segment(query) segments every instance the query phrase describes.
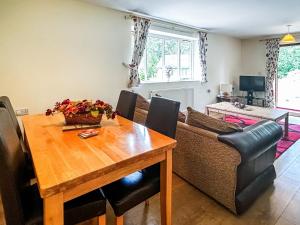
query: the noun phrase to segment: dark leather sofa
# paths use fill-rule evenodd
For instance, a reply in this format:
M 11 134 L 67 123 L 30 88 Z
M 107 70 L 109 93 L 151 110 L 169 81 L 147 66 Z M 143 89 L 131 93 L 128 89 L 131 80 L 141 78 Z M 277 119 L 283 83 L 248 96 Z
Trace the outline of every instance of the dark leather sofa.
M 275 159 L 276 149 L 276 144 L 282 136 L 282 128 L 277 123 L 269 121 L 262 121 L 245 129 L 244 132 L 239 132 L 232 134 L 218 136 L 218 140 L 236 149 L 240 154 L 241 158 L 241 162 L 237 168 L 237 183 L 235 196 L 236 212 L 238 214 L 244 212 L 259 195 L 274 182 L 272 181 L 277 177 L 273 163 Z

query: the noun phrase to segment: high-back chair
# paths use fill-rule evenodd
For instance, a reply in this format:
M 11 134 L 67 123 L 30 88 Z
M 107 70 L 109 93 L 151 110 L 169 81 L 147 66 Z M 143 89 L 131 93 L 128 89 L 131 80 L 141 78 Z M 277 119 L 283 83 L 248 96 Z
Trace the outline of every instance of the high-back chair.
M 22 138 L 22 134 L 17 118 L 15 114 L 15 112 L 9 98 L 6 96 L 0 96 L 0 107 L 2 107 L 6 108 L 10 116 L 13 123 L 13 125 L 16 131 L 18 136 L 20 137 L 18 138 Z
M 147 117 L 145 122 L 145 126 L 165 135 L 174 139 L 176 134 L 176 130 L 178 117 L 179 107 L 180 109 L 180 103 L 175 101 L 159 97 L 152 97 L 151 100 L 151 104 L 148 111 Z M 145 172 L 152 174 L 158 173 L 160 170 L 160 166 L 161 165 L 157 164 L 143 170 L 145 174 Z
M 118 113 L 118 115 L 122 115 L 121 116 L 126 118 L 129 120 L 133 120 L 135 108 L 136 104 L 137 94 L 129 91 L 123 90 L 120 93 L 117 105 L 116 110 Z
M 110 203 L 116 216 L 116 225 L 123 225 L 123 217 L 124 213 L 139 204 L 147 200 L 147 199 L 160 192 L 160 176 L 159 169 L 160 163 L 140 171 L 136 172 L 125 177 L 102 188 L 106 197 Z M 178 115 L 180 103 L 163 98 L 153 97 L 151 101 L 147 119 L 146 126 L 169 137 L 174 138 L 175 136 Z
M 6 223 L 8 225 L 36 225 L 43 224 L 43 202 L 40 197 L 37 185 L 29 186 L 24 186 L 24 168 L 26 163 L 25 160 L 24 155 L 21 150 L 20 141 L 9 115 L 8 111 L 4 108 L 0 108 L 0 188 L 2 201 Z M 106 200 L 99 189 L 65 203 L 64 208 L 64 224 L 75 224 L 90 219 L 94 217 L 98 217 L 98 221 L 103 223 L 100 225 L 105 225 Z
M 147 117 L 145 124 L 145 126 L 156 131 L 172 138 L 175 138 L 177 122 L 180 103 L 175 101 L 159 97 L 152 97 Z
M 9 98 L 6 96 L 0 96 L 0 108 L 5 108 L 9 114 L 11 121 L 16 132 L 19 138 L 21 146 L 21 150 L 25 155 L 26 163 L 26 167 L 25 169 L 28 182 L 31 179 L 35 178 L 34 171 L 32 164 L 31 158 L 27 148 L 23 140 L 23 138 L 21 130 L 14 110 Z

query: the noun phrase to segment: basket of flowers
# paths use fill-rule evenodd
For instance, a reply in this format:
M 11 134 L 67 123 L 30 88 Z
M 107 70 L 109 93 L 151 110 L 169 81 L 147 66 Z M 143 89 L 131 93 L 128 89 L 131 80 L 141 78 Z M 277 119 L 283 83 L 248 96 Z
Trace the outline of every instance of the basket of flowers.
M 114 119 L 116 115 L 116 112 L 114 112 L 111 105 L 100 100 L 97 100 L 94 102 L 86 100 L 78 101 L 72 101 L 68 99 L 56 103 L 54 109 L 47 109 L 46 116 L 52 115 L 56 112 L 62 112 L 65 118 L 66 125 L 73 125 L 80 124 L 93 125 L 100 124 L 103 114 L 105 114 L 108 119 Z

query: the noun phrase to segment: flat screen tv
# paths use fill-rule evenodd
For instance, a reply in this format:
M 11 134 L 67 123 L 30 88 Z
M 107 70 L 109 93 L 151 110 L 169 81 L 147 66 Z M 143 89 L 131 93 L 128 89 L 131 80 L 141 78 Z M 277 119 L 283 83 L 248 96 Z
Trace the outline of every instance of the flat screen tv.
M 261 92 L 265 91 L 265 77 L 263 76 L 240 76 L 240 80 L 239 84 L 240 88 L 240 91 L 246 91 L 250 92 L 254 91 L 257 92 Z

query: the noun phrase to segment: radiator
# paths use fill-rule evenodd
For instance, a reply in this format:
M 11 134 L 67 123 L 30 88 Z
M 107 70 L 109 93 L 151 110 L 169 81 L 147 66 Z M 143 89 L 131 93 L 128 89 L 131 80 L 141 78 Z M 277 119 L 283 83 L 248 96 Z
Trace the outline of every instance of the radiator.
M 159 96 L 173 100 L 178 101 L 181 103 L 180 106 L 180 110 L 182 111 L 186 111 L 186 108 L 189 106 L 193 107 L 194 105 L 194 88 L 177 88 L 173 89 L 168 89 L 154 90 L 150 91 L 150 95 L 151 97 L 155 96 Z

